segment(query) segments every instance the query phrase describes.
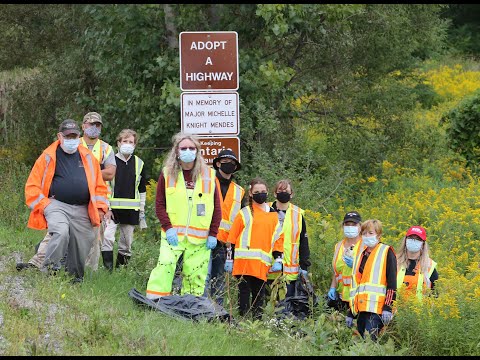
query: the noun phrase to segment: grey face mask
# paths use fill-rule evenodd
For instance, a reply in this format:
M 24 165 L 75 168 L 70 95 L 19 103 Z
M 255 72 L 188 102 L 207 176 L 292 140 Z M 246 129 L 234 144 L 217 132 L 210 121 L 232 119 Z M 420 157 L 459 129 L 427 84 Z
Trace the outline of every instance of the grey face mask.
M 94 139 L 99 137 L 101 133 L 101 129 L 99 127 L 95 126 L 90 126 L 84 130 L 84 133 L 90 138 Z

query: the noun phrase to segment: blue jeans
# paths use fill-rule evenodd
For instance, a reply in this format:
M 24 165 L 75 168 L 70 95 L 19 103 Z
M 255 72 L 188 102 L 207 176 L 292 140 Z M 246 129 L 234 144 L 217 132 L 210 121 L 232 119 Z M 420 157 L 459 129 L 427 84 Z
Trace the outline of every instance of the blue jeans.
M 362 337 L 364 338 L 364 334 L 366 330 L 370 334 L 373 341 L 376 341 L 379 333 L 381 329 L 382 329 L 384 325 L 381 317 L 379 314 L 368 312 L 360 312 L 357 319 L 357 328 Z

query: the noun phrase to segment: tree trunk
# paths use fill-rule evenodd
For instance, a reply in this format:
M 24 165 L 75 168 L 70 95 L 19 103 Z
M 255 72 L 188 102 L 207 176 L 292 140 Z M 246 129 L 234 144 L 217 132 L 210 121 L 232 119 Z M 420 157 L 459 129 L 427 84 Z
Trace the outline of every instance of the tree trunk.
M 165 24 L 167 32 L 167 39 L 169 48 L 173 49 L 178 48 L 178 35 L 177 30 L 175 24 L 175 18 L 172 6 L 169 4 L 162 4 L 163 6 L 165 17 Z

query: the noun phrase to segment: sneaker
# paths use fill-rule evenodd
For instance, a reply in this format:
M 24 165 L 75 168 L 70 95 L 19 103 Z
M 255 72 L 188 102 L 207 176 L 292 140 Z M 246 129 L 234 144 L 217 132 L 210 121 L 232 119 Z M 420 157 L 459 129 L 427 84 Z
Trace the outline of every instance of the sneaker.
M 16 266 L 17 271 L 20 271 L 24 269 L 31 268 L 36 268 L 36 266 L 30 263 L 17 263 Z

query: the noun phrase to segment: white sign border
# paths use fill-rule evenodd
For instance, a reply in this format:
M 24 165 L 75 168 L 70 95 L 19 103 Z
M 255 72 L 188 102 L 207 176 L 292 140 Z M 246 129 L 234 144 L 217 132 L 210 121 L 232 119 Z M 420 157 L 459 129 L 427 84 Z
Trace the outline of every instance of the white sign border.
M 199 95 L 203 94 L 210 95 L 215 95 L 220 94 L 222 95 L 231 94 L 235 95 L 236 99 L 236 118 L 237 128 L 235 133 L 218 133 L 214 134 L 210 133 L 193 133 L 189 132 L 189 134 L 201 137 L 209 136 L 210 137 L 229 137 L 238 136 L 240 132 L 240 125 L 239 102 L 239 96 L 238 92 L 234 91 L 211 92 L 205 91 L 201 92 L 197 91 L 193 92 L 194 91 L 188 92 L 182 92 L 180 98 L 181 125 L 181 132 L 184 133 L 184 108 L 183 103 L 184 99 L 184 95 Z
M 184 31 L 179 34 L 179 55 L 180 61 L 179 65 L 180 81 L 180 89 L 184 92 L 201 92 L 232 91 L 238 91 L 239 87 L 239 60 L 238 37 L 238 33 L 235 31 Z M 182 34 L 186 34 L 185 33 L 189 34 L 200 33 L 220 34 L 221 33 L 235 34 L 236 48 L 237 80 L 236 82 L 237 86 L 236 88 L 228 89 L 223 88 L 219 89 L 218 88 L 194 89 L 184 89 L 182 79 L 182 57 L 181 44 Z

